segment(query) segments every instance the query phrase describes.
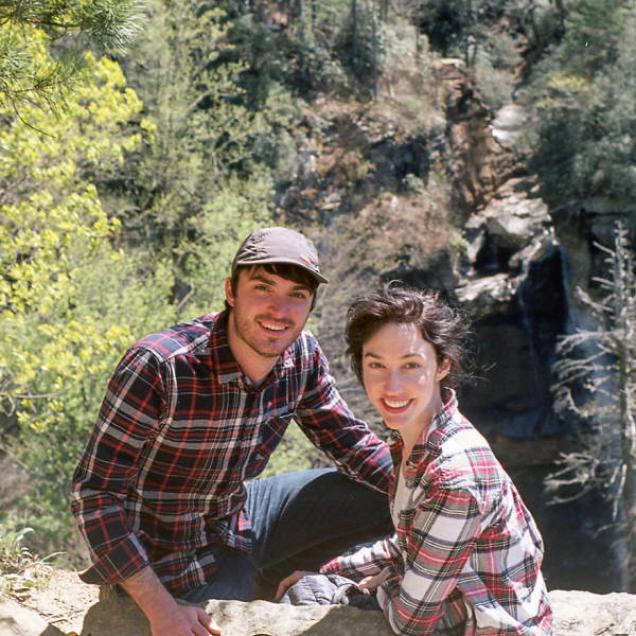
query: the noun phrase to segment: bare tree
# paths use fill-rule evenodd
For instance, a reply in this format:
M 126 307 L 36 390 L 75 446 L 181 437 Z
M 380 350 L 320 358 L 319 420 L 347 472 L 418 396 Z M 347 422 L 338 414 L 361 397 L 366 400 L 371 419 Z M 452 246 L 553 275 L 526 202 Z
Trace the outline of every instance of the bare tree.
M 594 329 L 582 329 L 562 338 L 558 346 L 559 359 L 555 366 L 557 381 L 554 387 L 556 409 L 562 416 L 575 419 L 578 424 L 576 451 L 562 454 L 559 467 L 546 481 L 547 490 L 554 494 L 553 502 L 571 501 L 591 491 L 602 492 L 612 505 L 612 526 L 617 527 L 623 542 L 622 559 L 623 589 L 636 593 L 636 274 L 634 270 L 634 255 L 629 243 L 627 230 L 622 223 L 616 223 L 613 248 L 595 245 L 605 254 L 608 278 L 594 278 L 600 289 L 597 299 L 581 289 L 577 289 L 579 299 L 588 310 L 596 325 Z

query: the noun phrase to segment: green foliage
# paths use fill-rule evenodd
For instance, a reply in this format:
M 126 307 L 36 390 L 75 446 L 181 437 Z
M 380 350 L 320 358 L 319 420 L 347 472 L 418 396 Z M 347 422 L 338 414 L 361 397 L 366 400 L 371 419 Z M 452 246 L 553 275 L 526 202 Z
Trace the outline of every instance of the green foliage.
M 276 450 L 273 454 L 268 464 L 266 469 L 261 476 L 263 478 L 286 472 L 308 469 L 314 467 L 319 463 L 320 453 L 302 432 L 296 424 L 290 425 Z
M 118 217 L 122 220 L 124 238 L 130 245 L 149 244 L 170 262 L 176 278 L 175 293 L 183 308 L 190 301 L 207 311 L 222 298 L 222 285 L 233 250 L 248 231 L 270 218 L 269 208 L 272 197 L 272 185 L 268 170 L 254 153 L 255 147 L 287 122 L 290 112 L 288 96 L 271 92 L 261 109 L 251 110 L 244 104 L 245 92 L 239 84 L 240 73 L 245 70 L 245 63 L 228 61 L 232 48 L 227 42 L 229 26 L 222 11 L 196 0 L 174 4 L 156 0 L 149 5 L 147 29 L 137 42 L 127 63 L 128 76 L 145 103 L 153 133 L 152 142 L 138 154 L 136 161 L 128 164 L 128 172 L 120 187 L 128 193 L 130 179 L 135 184 L 133 201 L 127 200 L 128 209 L 119 208 Z
M 122 49 L 138 29 L 139 3 L 135 0 L 96 0 L 92 1 L 76 0 L 28 2 L 17 0 L 0 3 L 0 106 L 21 109 L 24 105 L 36 103 L 50 106 L 59 102 L 63 96 L 63 90 L 71 85 L 83 67 L 82 51 L 98 46 L 109 51 Z M 30 40 L 37 28 L 38 39 L 47 43 L 56 43 L 57 56 L 41 55 L 41 48 L 34 48 Z
M 488 106 L 494 110 L 509 102 L 516 82 L 516 73 L 521 63 L 521 57 L 517 43 L 512 36 L 505 32 L 495 34 L 489 33 L 474 53 L 474 68 L 475 78 L 482 97 Z
M 39 525 L 52 524 L 42 530 L 41 539 L 47 539 L 47 532 L 69 534 L 66 494 L 70 475 L 93 422 L 108 373 L 127 344 L 147 330 L 174 318 L 174 309 L 167 303 L 172 283 L 170 270 L 161 263 L 127 256 L 115 246 L 120 222 L 108 218 L 89 175 L 107 175 L 120 169 L 126 152 L 140 145 L 141 133 L 130 121 L 139 117 L 142 103 L 127 86 L 117 63 L 87 55 L 81 80 L 74 92 L 64 91 L 65 108 L 55 113 L 31 105 L 23 107 L 19 118 L 9 107 L 0 112 L 4 124 L 0 131 L 0 146 L 3 152 L 0 204 L 0 342 L 0 398 L 6 415 L 18 419 L 19 438 L 5 442 L 4 450 L 12 453 L 27 470 L 34 486 L 24 507 L 37 515 Z M 32 46 L 44 59 L 47 55 L 40 32 L 33 29 Z
M 536 68 L 527 98 L 535 110 L 530 149 L 533 155 L 532 166 L 541 176 L 544 186 L 544 195 L 551 204 L 562 205 L 593 196 L 604 196 L 620 200 L 633 198 L 636 193 L 636 148 L 633 141 L 636 128 L 636 83 L 633 70 L 636 59 L 636 9 L 632 3 L 617 0 L 609 3 L 587 0 L 573 7 L 564 22 L 566 30 L 561 45 Z
M 607 64 L 616 60 L 628 7 L 633 4 L 624 0 L 579 0 L 567 15 L 564 25 L 565 31 L 561 47 L 561 59 L 565 67 L 572 74 L 592 78 Z
M 27 535 L 33 532 L 33 528 L 25 527 L 19 528 L 13 524 L 0 524 L 0 594 L 21 598 L 31 590 L 43 587 L 47 584 L 51 577 L 52 569 L 47 562 L 50 558 L 41 559 L 25 545 L 25 539 Z
M 528 0 L 516 0 L 512 2 L 505 0 L 421 0 L 413 3 L 405 2 L 411 9 L 412 13 L 430 39 L 432 47 L 439 51 L 445 56 L 462 56 L 469 65 L 473 58 L 473 48 L 483 40 L 497 37 L 488 30 L 496 20 L 505 17 L 519 21 L 520 17 L 529 12 L 533 3 Z

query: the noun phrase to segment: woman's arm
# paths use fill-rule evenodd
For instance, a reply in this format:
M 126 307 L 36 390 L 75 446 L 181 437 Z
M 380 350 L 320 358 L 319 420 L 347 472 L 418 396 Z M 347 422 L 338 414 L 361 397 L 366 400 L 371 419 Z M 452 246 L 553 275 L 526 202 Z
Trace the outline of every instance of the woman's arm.
M 321 566 L 320 573 L 327 574 L 336 574 L 357 580 L 361 578 L 377 575 L 393 561 L 398 553 L 395 544 L 395 536 L 379 540 L 369 546 L 363 547 L 349 555 L 337 557 Z

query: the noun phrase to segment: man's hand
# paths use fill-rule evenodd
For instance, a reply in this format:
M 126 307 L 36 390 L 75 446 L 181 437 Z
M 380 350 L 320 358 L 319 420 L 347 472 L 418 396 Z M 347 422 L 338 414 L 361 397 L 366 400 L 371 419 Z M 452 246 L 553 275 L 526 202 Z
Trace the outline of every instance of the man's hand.
M 297 570 L 285 578 L 279 583 L 275 596 L 275 600 L 279 600 L 283 595 L 289 587 L 293 585 L 302 578 L 307 575 L 313 575 L 317 573 L 310 571 L 305 571 Z
M 187 606 L 176 604 L 171 608 L 167 608 L 165 612 L 161 611 L 157 612 L 152 616 L 148 616 L 151 628 L 151 632 L 152 636 L 199 636 L 220 635 L 221 631 L 215 621 L 201 608 L 194 606 Z
M 148 566 L 133 575 L 120 584 L 139 606 L 146 616 L 150 624 L 152 636 L 221 636 L 221 630 L 213 619 L 201 608 L 194 606 L 179 605 L 163 585 L 153 570 Z

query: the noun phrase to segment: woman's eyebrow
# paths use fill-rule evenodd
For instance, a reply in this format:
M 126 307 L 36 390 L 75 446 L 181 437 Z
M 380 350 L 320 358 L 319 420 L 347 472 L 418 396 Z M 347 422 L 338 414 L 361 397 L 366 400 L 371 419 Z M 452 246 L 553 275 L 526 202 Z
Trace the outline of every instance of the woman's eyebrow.
M 401 356 L 400 355 L 401 359 L 413 357 L 422 358 L 424 357 L 419 353 L 417 352 L 410 352 Z M 378 359 L 382 357 L 381 355 L 371 352 L 366 352 L 363 357 L 370 357 Z

